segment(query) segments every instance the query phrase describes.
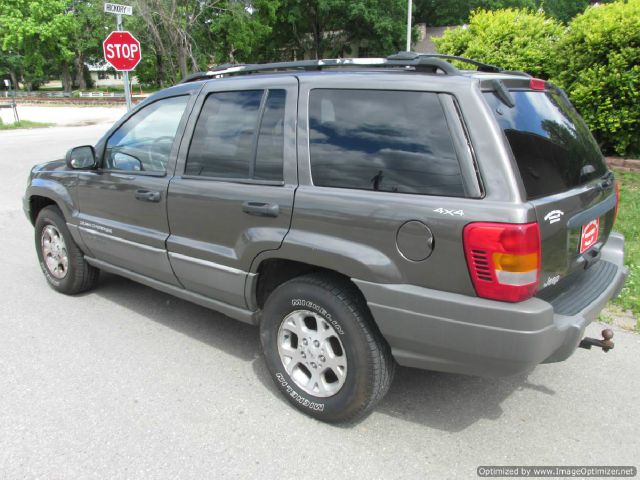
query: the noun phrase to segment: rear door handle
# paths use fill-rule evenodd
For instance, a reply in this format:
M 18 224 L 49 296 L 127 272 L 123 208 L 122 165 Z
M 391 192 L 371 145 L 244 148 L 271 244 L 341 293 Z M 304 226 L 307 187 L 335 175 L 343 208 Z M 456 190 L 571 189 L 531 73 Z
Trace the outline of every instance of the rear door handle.
M 267 217 L 277 217 L 279 214 L 279 205 L 261 202 L 247 201 L 242 204 L 242 211 L 250 215 L 260 216 Z
M 144 189 L 140 189 L 135 191 L 135 197 L 137 200 L 151 202 L 159 202 L 161 198 L 161 193 L 158 191 L 153 191 Z

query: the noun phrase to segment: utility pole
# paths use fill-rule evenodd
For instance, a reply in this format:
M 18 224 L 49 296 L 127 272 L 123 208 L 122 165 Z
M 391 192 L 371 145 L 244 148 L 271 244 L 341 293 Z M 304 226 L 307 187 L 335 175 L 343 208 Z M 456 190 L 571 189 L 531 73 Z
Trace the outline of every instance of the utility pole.
M 411 41 L 412 19 L 412 0 L 408 0 L 407 23 L 406 46 L 406 51 L 411 51 Z

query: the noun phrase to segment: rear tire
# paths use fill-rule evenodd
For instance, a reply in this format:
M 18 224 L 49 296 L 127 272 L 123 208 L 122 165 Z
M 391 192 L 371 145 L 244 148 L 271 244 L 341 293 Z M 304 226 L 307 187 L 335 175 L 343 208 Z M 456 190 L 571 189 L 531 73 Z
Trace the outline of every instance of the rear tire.
M 62 214 L 57 206 L 47 206 L 40 211 L 35 222 L 35 244 L 40 265 L 48 284 L 58 292 L 70 295 L 90 290 L 95 287 L 99 276 L 99 270 L 86 262 L 83 254 L 72 238 Z
M 336 275 L 314 273 L 295 278 L 279 286 L 267 299 L 261 326 L 261 341 L 267 365 L 278 388 L 291 404 L 303 412 L 325 422 L 347 422 L 365 415 L 382 399 L 389 389 L 395 370 L 395 363 L 388 345 L 379 332 L 362 295 L 353 284 Z

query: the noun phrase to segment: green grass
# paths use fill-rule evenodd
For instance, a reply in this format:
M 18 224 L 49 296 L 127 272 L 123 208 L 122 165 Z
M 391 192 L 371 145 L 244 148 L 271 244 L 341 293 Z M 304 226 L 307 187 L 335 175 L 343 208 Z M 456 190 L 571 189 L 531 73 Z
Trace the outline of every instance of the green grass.
M 625 235 L 625 262 L 629 270 L 629 275 L 620 296 L 613 303 L 633 312 L 636 317 L 640 317 L 640 173 L 615 172 L 620 182 L 620 202 L 618 218 L 614 230 Z M 640 319 L 636 328 L 640 330 Z
M 35 122 L 27 120 L 22 120 L 12 124 L 4 124 L 0 122 L 0 130 L 25 129 L 38 128 L 42 128 L 49 127 L 55 125 L 52 123 L 47 123 Z

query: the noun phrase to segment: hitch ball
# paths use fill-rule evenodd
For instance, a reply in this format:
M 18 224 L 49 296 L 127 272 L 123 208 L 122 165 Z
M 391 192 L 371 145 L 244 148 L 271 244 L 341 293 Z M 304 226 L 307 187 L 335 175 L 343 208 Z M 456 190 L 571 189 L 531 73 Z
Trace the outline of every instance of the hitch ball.
M 610 329 L 605 329 L 601 332 L 602 340 L 597 339 L 589 337 L 585 337 L 580 343 L 579 346 L 580 348 L 591 349 L 592 345 L 601 348 L 605 353 L 614 348 L 614 343 L 612 339 L 614 335 L 613 331 Z

